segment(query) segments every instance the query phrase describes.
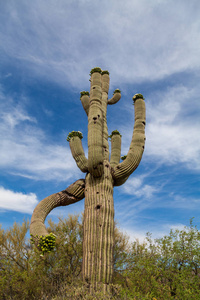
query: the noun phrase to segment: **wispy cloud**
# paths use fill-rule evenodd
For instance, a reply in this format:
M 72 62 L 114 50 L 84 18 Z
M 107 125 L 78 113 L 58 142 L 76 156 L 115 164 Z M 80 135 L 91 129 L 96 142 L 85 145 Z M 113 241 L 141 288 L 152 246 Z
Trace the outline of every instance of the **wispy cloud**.
M 186 209 L 189 211 L 195 211 L 193 210 L 199 211 L 200 205 L 200 198 L 199 196 L 189 197 L 185 197 L 178 194 L 178 192 L 171 195 L 169 193 L 169 197 L 168 201 L 158 202 L 157 203 L 157 207 L 161 207 L 177 209 Z
M 123 232 L 127 234 L 130 238 L 130 241 L 133 242 L 138 241 L 141 243 L 143 243 L 144 242 L 147 235 L 147 232 L 150 233 L 153 240 L 156 239 L 161 238 L 170 234 L 170 230 L 180 230 L 180 231 L 184 229 L 186 225 L 179 223 L 171 223 L 166 224 L 158 223 L 150 226 L 145 229 L 142 225 L 140 229 L 136 226 L 127 227 L 123 228 Z
M 31 213 L 34 211 L 33 210 L 38 203 L 39 202 L 36 195 L 34 193 L 24 194 L 20 192 L 15 192 L 11 190 L 5 189 L 2 187 L 0 187 L 0 210 L 8 210 L 20 212 L 25 213 Z
M 170 164 L 182 163 L 190 169 L 200 170 L 200 121 L 198 113 L 200 110 L 199 100 L 197 96 L 199 88 L 191 89 L 188 87 L 176 86 L 161 94 L 154 95 L 154 99 L 160 98 L 162 95 L 162 99 L 157 105 L 156 101 L 148 103 L 148 118 L 147 135 L 148 137 L 146 145 L 146 155 L 149 157 L 154 157 L 165 163 Z
M 74 177 L 80 173 L 73 159 L 68 160 L 71 155 L 69 148 L 58 145 L 60 144 L 55 145 L 51 143 L 51 138 L 46 135 L 44 131 L 38 127 L 36 119 L 28 114 L 25 109 L 21 105 L 17 105 L 12 99 L 6 99 L 6 94 L 5 96 L 2 91 L 1 96 L 0 129 L 1 144 L 0 161 L 0 166 L 4 172 L 15 175 L 38 180 L 53 180 L 60 181 L 67 180 Z
M 153 194 L 159 191 L 159 189 L 153 186 L 144 183 L 144 177 L 146 176 L 136 176 L 138 177 L 129 178 L 128 180 L 121 188 L 125 194 L 127 194 L 135 196 L 138 198 L 142 197 L 145 198 L 150 198 L 154 195 Z
M 122 2 L 118 0 L 112 1 L 66 1 L 62 0 L 58 3 L 54 1 L 44 2 L 37 0 L 30 4 L 25 1 L 7 2 L 2 5 L 2 11 L 1 20 L 3 29 L 0 34 L 2 41 L 1 48 L 8 58 L 16 59 L 33 72 L 61 84 L 70 83 L 74 85 L 84 85 L 86 76 L 84 71 L 97 65 L 110 70 L 112 75 L 112 82 L 128 82 L 159 79 L 177 72 L 199 68 L 200 64 L 199 55 L 200 50 L 199 21 L 198 13 L 200 6 L 198 1 L 158 1 L 139 0 L 135 1 L 127 0 Z M 191 16 L 189 22 L 185 22 L 185 16 Z
M 179 85 L 167 86 L 163 90 L 158 90 L 148 95 L 148 99 L 145 100 L 147 108 L 146 142 L 143 162 L 148 163 L 152 162 L 156 164 L 174 165 L 178 164 L 192 170 L 200 170 L 200 121 L 199 114 L 200 110 L 199 91 L 199 86 L 192 87 L 189 83 L 188 86 Z M 128 123 L 129 117 L 133 119 L 133 112 L 130 112 L 130 104 L 129 107 L 125 107 L 126 113 L 126 119 L 120 129 L 119 129 L 122 134 L 122 153 L 126 155 L 130 144 L 133 126 L 129 121 Z
M 136 225 L 134 221 L 142 211 L 147 210 L 151 207 L 156 205 L 157 198 L 157 194 L 160 192 L 161 186 L 151 185 L 147 182 L 149 174 L 142 175 L 135 177 L 129 178 L 124 185 L 119 188 L 119 195 L 123 195 L 122 198 L 118 195 L 118 200 L 115 204 L 116 213 L 116 217 L 119 222 L 124 224 L 125 228 L 129 228 L 131 222 L 131 227 Z

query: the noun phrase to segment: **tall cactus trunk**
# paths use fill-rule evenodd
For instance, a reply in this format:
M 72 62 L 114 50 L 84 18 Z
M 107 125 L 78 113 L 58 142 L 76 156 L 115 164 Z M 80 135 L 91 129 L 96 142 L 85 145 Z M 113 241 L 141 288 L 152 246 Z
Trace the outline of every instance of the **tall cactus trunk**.
M 89 172 L 86 177 L 85 194 L 85 201 L 83 241 L 83 266 L 82 270 L 83 274 L 83 278 L 88 284 L 91 289 L 96 289 L 99 283 L 103 284 L 104 288 L 104 291 L 108 290 L 108 286 L 112 281 L 113 267 L 114 227 L 114 214 L 113 191 L 113 179 L 111 173 L 111 168 L 108 161 L 104 161 L 103 167 L 104 171 L 102 176 L 95 178 Z

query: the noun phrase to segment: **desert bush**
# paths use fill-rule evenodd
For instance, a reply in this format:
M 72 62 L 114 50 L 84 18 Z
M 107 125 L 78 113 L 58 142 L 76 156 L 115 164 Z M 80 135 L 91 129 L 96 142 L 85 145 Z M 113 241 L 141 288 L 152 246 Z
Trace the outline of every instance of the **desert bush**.
M 110 287 L 110 292 L 104 293 L 101 287 L 90 293 L 86 284 L 81 281 L 82 249 L 82 219 L 78 216 L 70 215 L 65 219 L 60 219 L 57 224 L 50 220 L 48 224 L 48 231 L 56 235 L 56 243 L 54 249 L 48 253 L 40 251 L 30 243 L 29 235 L 29 222 L 25 221 L 20 225 L 16 223 L 10 228 L 6 230 L 0 228 L 0 299 L 12 300 L 41 299 L 61 300 L 62 299 L 133 299 L 138 300 L 157 299 L 200 299 L 200 233 L 191 219 L 190 225 L 182 230 L 171 230 L 170 234 L 154 241 L 148 233 L 143 243 L 136 241 L 131 243 L 127 235 L 121 232 L 117 226 L 115 226 L 114 271 L 113 283 Z

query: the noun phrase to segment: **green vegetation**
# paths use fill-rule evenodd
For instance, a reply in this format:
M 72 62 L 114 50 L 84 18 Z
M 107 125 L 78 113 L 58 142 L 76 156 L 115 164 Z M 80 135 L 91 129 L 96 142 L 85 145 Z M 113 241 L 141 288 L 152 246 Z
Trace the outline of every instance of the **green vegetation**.
M 94 67 L 96 68 L 91 69 L 89 76 L 90 74 L 90 77 L 93 73 L 97 72 L 101 74 L 102 74 L 102 69 L 98 67 Z
M 83 138 L 83 134 L 79 131 L 73 131 L 69 133 L 67 139 L 67 141 L 70 141 L 71 138 L 77 136 L 81 139 Z
M 60 219 L 57 225 L 51 219 L 48 223 L 48 231 L 53 233 L 44 240 L 40 240 L 42 246 L 53 243 L 54 245 L 51 250 L 44 251 L 44 249 L 38 250 L 27 237 L 29 226 L 29 222 L 25 221 L 20 225 L 15 223 L 11 228 L 6 230 L 0 229 L 0 299 L 10 300 L 39 299 L 50 299 L 54 300 L 69 299 L 133 299 L 137 300 L 146 299 L 156 300 L 165 299 L 179 299 L 183 300 L 194 299 L 200 299 L 200 232 L 193 224 L 193 220 L 190 221 L 190 225 L 182 230 L 171 230 L 170 234 L 156 240 L 152 240 L 151 235 L 147 234 L 146 239 L 141 243 L 137 241 L 131 243 L 128 237 L 124 234 L 115 226 L 114 238 L 115 242 L 114 255 L 114 269 L 113 284 L 111 284 L 111 294 L 103 295 L 102 290 L 98 289 L 93 295 L 90 295 L 86 284 L 82 283 L 81 278 L 82 252 L 82 241 L 83 237 L 82 222 L 78 216 L 69 215 L 67 219 Z M 55 244 L 54 243 L 54 234 L 58 237 Z
M 48 252 L 49 253 L 54 249 L 55 245 L 56 241 L 55 243 L 56 238 L 54 234 L 51 232 L 49 235 L 45 236 L 40 236 L 39 238 L 38 247 L 41 251 L 42 252 L 42 256 L 46 253 Z M 34 237 L 32 234 L 30 240 L 33 245 L 35 242 L 35 237 L 37 240 L 38 236 Z
M 138 93 L 137 95 L 136 93 L 133 97 L 133 100 L 135 103 L 136 99 L 145 99 L 142 94 Z
M 121 160 L 125 160 L 127 156 L 128 155 L 123 155 L 125 156 L 121 156 Z
M 82 96 L 85 95 L 89 96 L 89 92 L 87 91 L 81 91 L 80 94 L 80 100 Z
M 109 71 L 107 70 L 103 70 L 102 73 L 102 75 L 106 74 L 109 75 Z
M 115 92 L 114 90 L 113 95 L 116 93 L 121 93 L 121 90 L 119 89 L 115 89 Z
M 113 135 L 118 135 L 122 136 L 119 132 L 118 130 L 113 130 L 115 131 L 112 131 L 111 135 L 108 136 L 108 138 L 112 138 Z

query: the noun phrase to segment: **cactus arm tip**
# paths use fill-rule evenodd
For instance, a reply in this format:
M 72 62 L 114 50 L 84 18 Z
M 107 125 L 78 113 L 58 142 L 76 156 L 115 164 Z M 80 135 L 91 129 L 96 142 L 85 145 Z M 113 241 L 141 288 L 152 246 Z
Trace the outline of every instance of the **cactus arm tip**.
M 137 99 L 141 99 L 145 100 L 145 99 L 141 93 L 138 93 L 134 95 L 132 99 L 133 99 L 134 103 Z
M 88 171 L 88 161 L 85 155 L 82 144 L 81 140 L 83 137 L 82 133 L 79 131 L 73 131 L 68 135 L 67 140 L 68 142 L 69 140 L 71 152 L 74 159 L 77 165 L 82 172 L 85 173 Z
M 102 75 L 106 74 L 109 75 L 110 74 L 108 70 L 102 70 Z
M 83 107 L 87 115 L 88 115 L 90 102 L 89 92 L 87 91 L 81 91 L 80 94 L 80 99 Z
M 79 131 L 73 131 L 69 133 L 67 137 L 67 141 L 70 141 L 72 137 L 78 136 L 81 140 L 83 138 L 83 134 Z
M 99 67 L 94 67 L 96 68 L 92 68 L 89 75 L 91 76 L 93 73 L 97 72 L 101 74 L 102 74 L 102 69 Z
M 113 93 L 113 97 L 112 98 L 108 100 L 108 105 L 116 104 L 121 98 L 121 90 L 117 88 Z
M 87 91 L 81 91 L 80 94 L 80 101 L 82 97 L 82 96 L 86 95 L 89 96 L 89 92 Z
M 121 135 L 118 130 L 114 130 L 109 137 L 110 139 L 111 137 L 111 152 L 110 163 L 111 167 L 114 167 L 116 165 L 120 162 L 121 150 Z

